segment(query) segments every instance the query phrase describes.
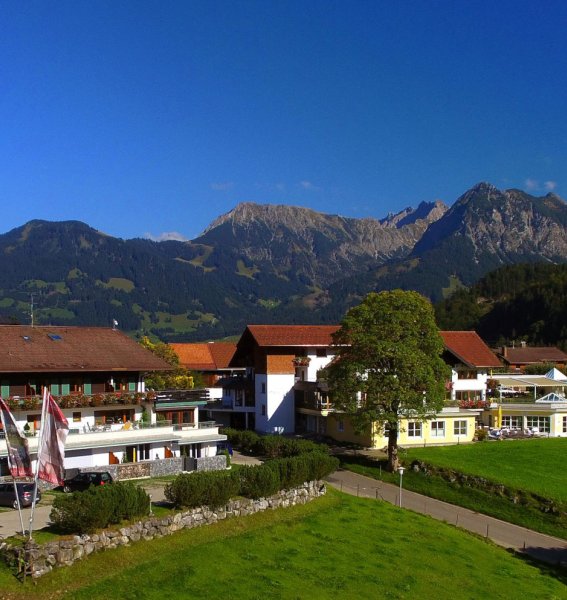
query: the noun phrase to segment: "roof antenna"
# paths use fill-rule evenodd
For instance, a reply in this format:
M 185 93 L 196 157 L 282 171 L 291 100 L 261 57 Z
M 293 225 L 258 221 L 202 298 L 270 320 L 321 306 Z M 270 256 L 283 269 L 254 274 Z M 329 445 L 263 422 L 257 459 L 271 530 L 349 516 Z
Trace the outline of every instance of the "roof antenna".
M 115 330 L 117 329 L 118 325 L 118 321 L 115 319 L 113 319 L 113 325 L 112 329 Z
M 32 329 L 34 326 L 34 312 L 33 314 L 34 306 L 34 301 L 33 294 L 34 293 L 30 294 L 30 308 L 31 324 Z

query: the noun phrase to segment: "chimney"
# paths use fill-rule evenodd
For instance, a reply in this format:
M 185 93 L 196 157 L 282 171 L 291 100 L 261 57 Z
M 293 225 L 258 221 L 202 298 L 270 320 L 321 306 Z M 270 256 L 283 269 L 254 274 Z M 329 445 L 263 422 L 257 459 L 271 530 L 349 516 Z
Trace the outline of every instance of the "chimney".
M 501 353 L 504 358 L 508 357 L 507 356 L 507 346 L 504 345 L 503 344 Z

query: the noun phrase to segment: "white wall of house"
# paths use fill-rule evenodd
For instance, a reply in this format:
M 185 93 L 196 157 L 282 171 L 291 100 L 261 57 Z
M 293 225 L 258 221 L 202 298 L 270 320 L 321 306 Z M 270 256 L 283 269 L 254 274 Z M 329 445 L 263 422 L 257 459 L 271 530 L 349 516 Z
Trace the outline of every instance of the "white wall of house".
M 457 370 L 452 369 L 451 384 L 452 382 L 451 399 L 454 401 L 457 395 L 456 392 L 465 392 L 467 391 L 480 392 L 482 399 L 486 400 L 487 382 L 489 378 L 489 375 L 486 370 L 477 370 L 477 376 L 473 379 L 469 379 L 459 378 Z
M 295 413 L 294 390 L 295 378 L 294 374 L 261 374 L 257 373 L 255 379 L 256 415 L 256 430 L 266 433 L 292 433 L 295 429 Z
M 329 350 L 327 350 L 327 356 L 323 357 L 318 357 L 316 354 L 316 349 L 313 348 L 308 350 L 308 355 L 311 359 L 308 367 L 307 368 L 307 377 L 306 381 L 310 381 L 314 382 L 317 381 L 317 371 L 325 367 L 331 362 L 335 355 L 330 354 Z

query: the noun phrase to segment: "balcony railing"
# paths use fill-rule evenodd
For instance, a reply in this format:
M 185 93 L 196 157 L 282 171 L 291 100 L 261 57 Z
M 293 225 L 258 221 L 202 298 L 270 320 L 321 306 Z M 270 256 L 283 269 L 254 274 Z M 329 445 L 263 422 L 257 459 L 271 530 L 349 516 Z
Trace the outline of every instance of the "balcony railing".
M 85 394 L 80 392 L 53 396 L 58 405 L 63 409 L 70 408 L 97 407 L 119 405 L 136 405 L 142 402 L 155 400 L 156 393 L 152 391 L 144 392 L 135 392 L 120 391 L 103 393 Z M 40 410 L 42 405 L 42 396 L 34 395 L 32 396 L 10 396 L 5 400 L 11 410 Z
M 327 399 L 309 398 L 305 398 L 296 402 L 297 407 L 307 409 L 320 411 L 327 410 L 332 410 L 333 406 L 331 401 Z

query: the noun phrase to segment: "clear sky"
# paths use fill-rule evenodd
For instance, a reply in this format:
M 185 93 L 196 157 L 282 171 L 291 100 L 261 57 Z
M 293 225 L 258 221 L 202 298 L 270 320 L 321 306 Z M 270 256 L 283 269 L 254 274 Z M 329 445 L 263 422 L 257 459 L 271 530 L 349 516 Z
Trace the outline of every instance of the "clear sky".
M 450 204 L 476 182 L 488 181 L 500 188 L 519 188 L 541 196 L 550 190 L 567 197 L 567 1 L 446 0 L 247 1 L 5 0 L 0 1 L 0 197 L 2 204 L 1 233 L 35 219 L 80 220 L 110 235 L 127 238 L 176 233 L 193 239 L 214 219 L 243 201 L 297 205 L 346 216 L 379 218 L 425 200 L 441 199 Z

